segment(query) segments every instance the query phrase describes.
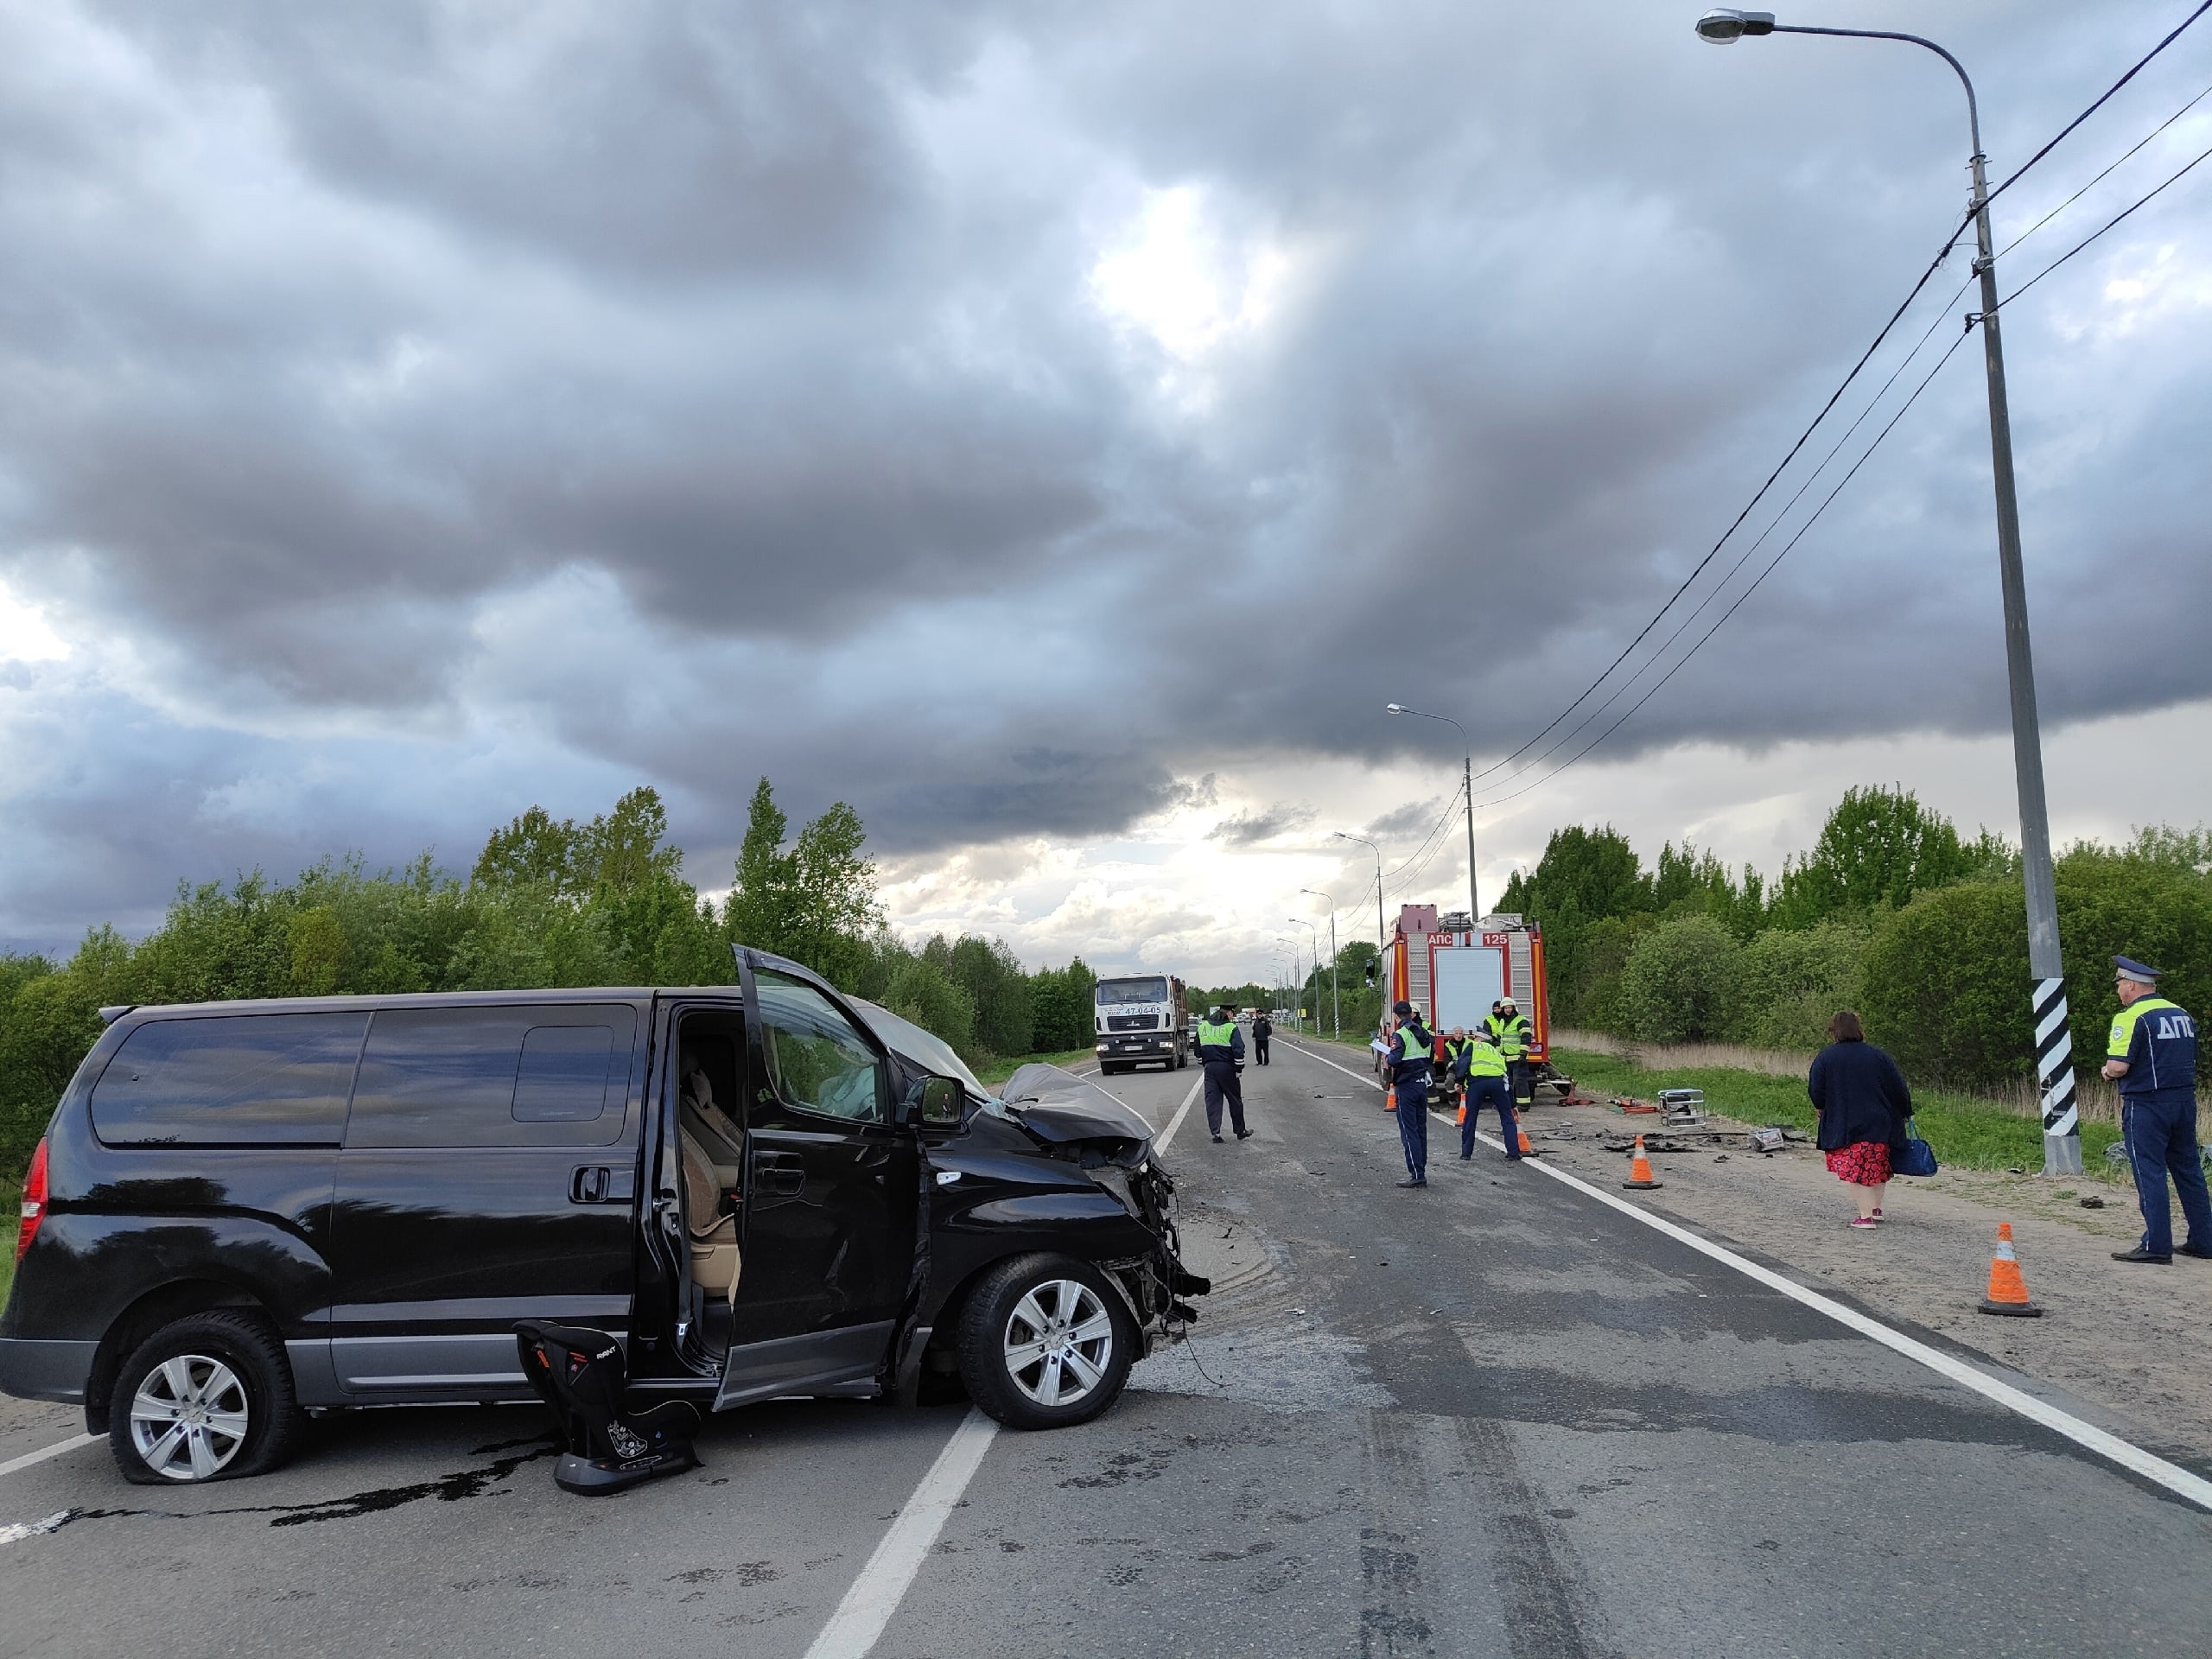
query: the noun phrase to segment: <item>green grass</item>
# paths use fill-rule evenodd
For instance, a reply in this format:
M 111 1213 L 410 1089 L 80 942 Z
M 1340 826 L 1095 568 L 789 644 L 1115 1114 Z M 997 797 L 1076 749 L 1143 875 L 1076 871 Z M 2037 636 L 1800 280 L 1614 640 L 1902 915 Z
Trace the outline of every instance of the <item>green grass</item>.
M 1649 1099 L 1662 1088 L 1702 1089 L 1711 1110 L 1754 1125 L 1786 1125 L 1812 1135 L 1818 1125 L 1802 1080 L 1722 1067 L 1649 1069 L 1594 1052 L 1554 1049 L 1553 1063 L 1587 1092 L 1601 1095 L 1626 1094 Z M 1977 1169 L 2041 1169 L 2044 1152 L 2040 1122 L 1974 1097 L 1941 1091 L 1915 1090 L 1916 1125 L 1942 1162 Z M 2116 1126 L 2085 1122 L 2082 1127 L 2082 1156 L 2088 1174 L 2107 1179 L 2105 1148 L 2120 1138 Z
M 15 1273 L 16 1262 L 13 1236 L 5 1239 L 4 1247 L 0 1247 L 0 1309 L 4 1307 Z
M 1084 1059 L 1095 1058 L 1095 1047 L 994 1059 L 988 1065 L 973 1068 L 978 1079 L 989 1086 L 1004 1082 L 1017 1070 L 1026 1065 L 1045 1063 L 1066 1068 Z

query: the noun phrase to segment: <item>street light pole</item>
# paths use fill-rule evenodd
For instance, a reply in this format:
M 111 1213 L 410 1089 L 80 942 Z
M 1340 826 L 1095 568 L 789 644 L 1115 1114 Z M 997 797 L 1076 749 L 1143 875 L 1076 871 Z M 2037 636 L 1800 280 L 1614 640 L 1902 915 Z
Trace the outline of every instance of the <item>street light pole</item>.
M 1386 711 L 1392 714 L 1414 715 L 1450 723 L 1460 733 L 1465 752 L 1463 778 L 1466 810 L 1465 822 L 1470 900 L 1469 925 L 1471 929 L 1478 926 L 1480 916 L 1477 885 L 1471 784 L 1471 743 L 1464 728 L 1452 717 L 1431 714 L 1396 703 L 1386 704 Z
M 1313 976 L 1314 980 L 1318 1002 L 1319 930 L 1318 925 L 1300 918 L 1289 918 L 1290 921 L 1307 927 L 1313 932 L 1314 966 Z M 1317 1035 L 1319 1024 L 1317 1005 L 1316 1016 Z M 1302 999 L 1303 982 L 1299 994 Z M 1300 1006 L 1302 1011 L 1302 1000 Z
M 1376 894 L 1377 912 L 1377 939 L 1378 958 L 1388 950 L 1383 924 L 1382 859 L 1379 846 L 1367 838 L 1345 832 L 1333 832 L 1332 838 L 1352 840 L 1368 845 L 1376 853 Z
M 2047 1176 L 2080 1174 L 2083 1169 L 2055 894 L 2055 886 L 2028 619 L 1987 188 L 1975 92 L 1967 72 L 1954 54 L 1929 39 L 1906 33 L 1783 25 L 1770 13 L 1719 9 L 1707 12 L 1696 25 L 1699 35 L 1714 45 L 1773 33 L 1901 41 L 1929 49 L 1951 67 L 1966 92 L 1970 128 L 1971 213 L 1974 220 L 1981 309 L 1978 316 L 1984 340 L 2000 580 L 2026 905 L 2035 1033 Z
M 1335 1039 L 1341 1040 L 1341 1027 L 1338 951 L 1336 935 L 1335 920 L 1336 909 L 1332 895 L 1310 889 L 1300 889 L 1301 893 L 1321 897 L 1331 905 L 1330 915 L 1332 987 L 1332 1034 Z

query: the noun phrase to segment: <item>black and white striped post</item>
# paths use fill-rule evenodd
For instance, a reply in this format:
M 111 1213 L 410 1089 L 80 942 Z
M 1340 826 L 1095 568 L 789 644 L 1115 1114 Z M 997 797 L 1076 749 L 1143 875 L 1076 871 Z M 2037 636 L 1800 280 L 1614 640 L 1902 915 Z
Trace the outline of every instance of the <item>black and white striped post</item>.
M 2063 976 L 2054 976 L 2037 981 L 2034 1004 L 2037 1074 L 2046 1147 L 2046 1174 L 2080 1173 L 2082 1169 L 2075 1084 L 2071 1061 L 2071 1041 L 2067 1003 Z
M 1990 421 L 1999 558 L 2022 843 L 2038 1077 L 2044 1133 L 2046 1175 L 2079 1174 L 2082 1167 L 2064 995 L 2052 862 L 2029 631 L 1986 169 L 1979 132 L 1978 104 L 1970 79 L 1957 58 L 1935 41 L 1908 33 L 1781 24 L 1770 12 L 1716 7 L 1697 21 L 1697 34 L 1708 42 L 1723 46 L 1747 37 L 1795 35 L 1903 41 L 1926 48 L 1942 58 L 1957 75 L 1967 100 L 1971 143 L 1969 207 L 1975 223 L 1981 309 L 1967 319 L 1983 336 Z

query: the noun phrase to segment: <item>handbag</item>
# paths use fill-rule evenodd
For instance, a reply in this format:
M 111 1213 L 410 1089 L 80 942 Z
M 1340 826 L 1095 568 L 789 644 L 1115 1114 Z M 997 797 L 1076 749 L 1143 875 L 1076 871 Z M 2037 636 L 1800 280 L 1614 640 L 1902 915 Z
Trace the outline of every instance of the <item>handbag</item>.
M 1908 1118 L 1907 1138 L 1904 1150 L 1893 1160 L 1893 1174 L 1910 1177 L 1926 1177 L 1938 1173 L 1939 1164 L 1929 1143 L 1916 1135 L 1913 1120 Z

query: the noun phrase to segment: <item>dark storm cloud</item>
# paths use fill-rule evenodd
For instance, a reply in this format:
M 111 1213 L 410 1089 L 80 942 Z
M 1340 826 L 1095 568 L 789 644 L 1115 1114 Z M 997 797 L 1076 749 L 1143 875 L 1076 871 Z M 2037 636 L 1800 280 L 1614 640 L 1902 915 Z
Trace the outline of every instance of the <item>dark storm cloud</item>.
M 1364 827 L 1370 838 L 1386 844 L 1401 843 L 1432 833 L 1444 804 L 1440 797 L 1405 804 L 1378 817 Z
M 1956 88 L 1909 51 L 1780 40 L 1710 50 L 1672 9 L 1622 3 L 1548 21 L 1496 3 L 1271 8 L 1259 48 L 1250 14 L 1160 4 L 283 8 L 226 1 L 26 13 L 0 88 L 0 575 L 127 641 L 138 690 L 193 739 L 141 752 L 146 810 L 305 761 L 321 722 L 367 721 L 392 747 L 265 835 L 218 810 L 178 864 L 219 863 L 226 846 L 343 846 L 359 803 L 448 832 L 407 750 L 410 733 L 527 734 L 543 781 L 480 774 L 469 806 L 645 776 L 670 786 L 687 840 L 720 857 L 762 772 L 804 811 L 848 798 L 887 849 L 1033 834 L 1085 836 L 1211 798 L 1203 769 L 1256 753 L 1458 755 L 1450 728 L 1382 716 L 1392 698 L 1458 715 L 1486 765 L 1539 728 L 1631 636 L 1729 520 L 1937 244 L 1959 207 Z M 2104 321 L 2101 251 L 2006 312 L 2046 721 L 2142 708 L 2212 691 L 2200 482 L 2212 404 L 2187 296 L 2145 299 L 2141 325 Z M 1969 348 L 1759 595 L 1600 753 L 1702 736 L 1744 745 L 1916 727 L 1988 732 L 2005 719 L 1980 391 Z M 2141 6 L 2085 13 L 2050 1 L 2007 9 L 1854 5 L 1842 21 L 1936 33 L 1974 66 L 2000 173 L 2168 24 Z M 2196 89 L 2177 51 L 2005 205 L 1999 235 L 2013 234 Z M 84 849 L 65 887 L 147 889 L 115 783 L 98 813 L 37 784 L 0 798 L 11 823 Z M 1186 192 L 1198 237 L 1124 294 L 1102 279 L 1170 191 Z M 1478 794 L 1520 787 L 1624 713 L 1658 675 L 1592 703 Z M 2202 251 L 2202 202 L 2177 194 L 2158 232 Z M 1234 842 L 1300 826 L 1255 808 L 1216 831 Z M 1442 805 L 1394 812 L 1370 833 L 1418 837 Z M 1675 648 L 1688 645 L 1795 528 L 1791 521 Z M 1195 260 L 1211 298 L 1160 296 Z M 1910 325 L 1913 339 L 1964 272 L 1951 270 Z
M 1279 803 L 1254 812 L 1240 811 L 1219 822 L 1207 833 L 1210 839 L 1219 840 L 1233 847 L 1246 847 L 1274 839 L 1311 825 L 1317 817 L 1313 808 L 1298 804 Z

